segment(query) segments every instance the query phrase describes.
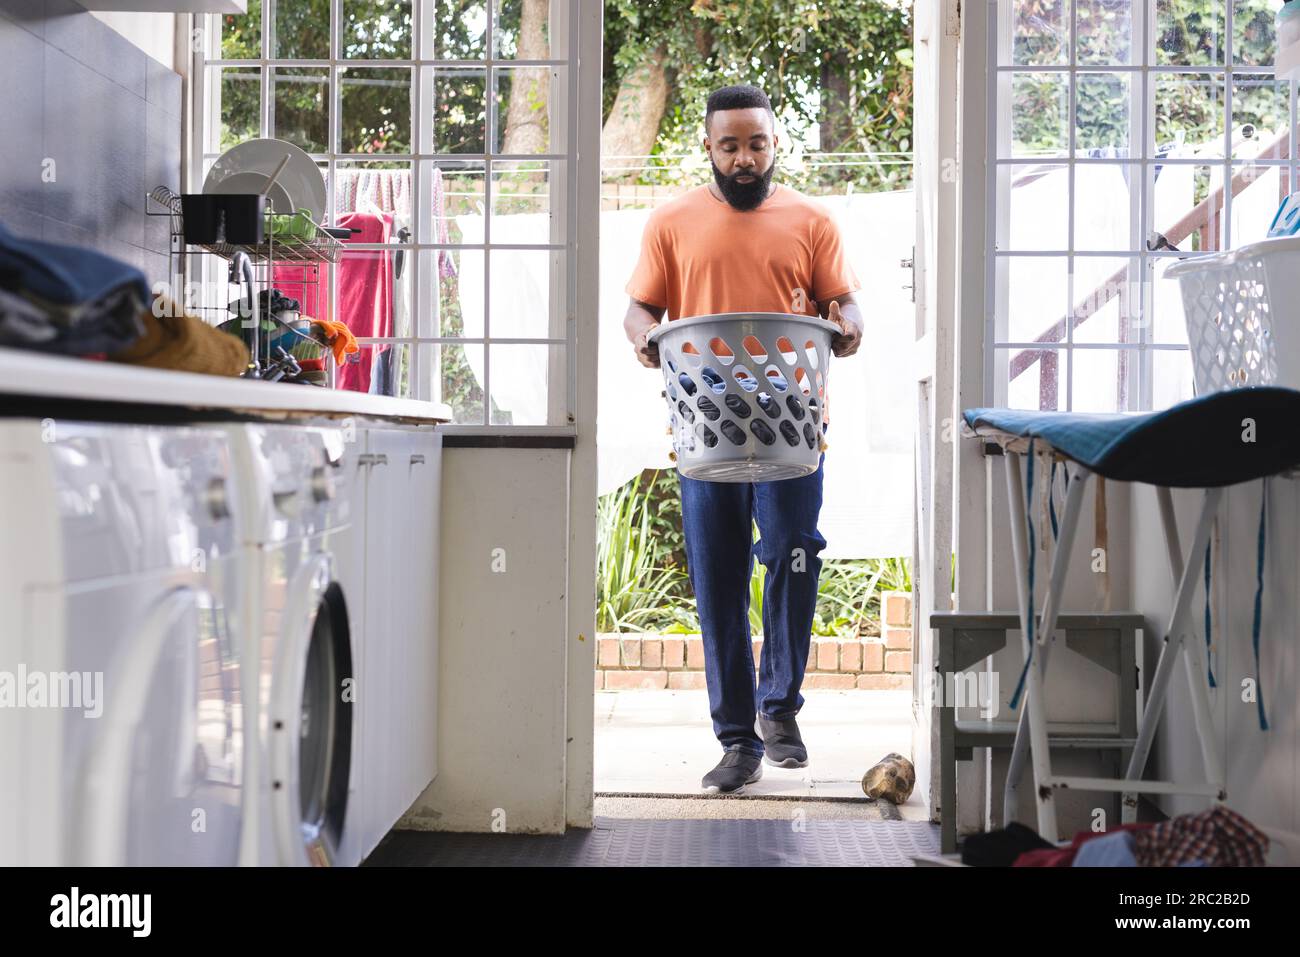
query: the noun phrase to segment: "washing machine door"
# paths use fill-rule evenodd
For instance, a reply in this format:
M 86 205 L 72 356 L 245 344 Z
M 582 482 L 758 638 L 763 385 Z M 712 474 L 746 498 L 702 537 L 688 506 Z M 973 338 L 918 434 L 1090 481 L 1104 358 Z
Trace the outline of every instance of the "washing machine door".
M 277 656 L 268 726 L 273 826 L 281 864 L 331 865 L 337 862 L 347 816 L 348 788 L 352 757 L 354 673 L 346 604 L 340 585 L 332 577 L 332 558 L 323 554 L 313 557 L 294 579 L 290 589 L 292 605 L 285 617 L 290 624 Z
M 68 602 L 71 656 L 83 672 L 103 674 L 102 714 L 69 730 L 65 740 L 83 759 L 71 859 L 90 865 L 231 865 L 236 864 L 241 817 L 238 731 L 234 724 L 235 651 L 223 604 L 204 588 L 186 585 L 167 590 L 132 627 L 112 621 L 105 609 L 133 604 L 128 593 L 117 602 L 72 595 Z M 110 651 L 106 633 L 129 636 Z M 110 652 L 98 661 L 96 651 Z

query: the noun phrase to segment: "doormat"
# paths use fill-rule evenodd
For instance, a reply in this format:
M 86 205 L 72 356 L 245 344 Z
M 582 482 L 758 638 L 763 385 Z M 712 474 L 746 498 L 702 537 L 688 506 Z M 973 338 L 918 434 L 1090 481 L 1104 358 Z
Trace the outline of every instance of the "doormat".
M 667 794 L 660 792 L 599 792 L 595 793 L 594 816 L 653 819 L 776 819 L 787 820 L 833 819 L 871 821 L 903 821 L 898 807 L 887 801 L 873 801 L 860 798 L 795 797 L 776 795 L 756 795 L 738 796 L 695 793 Z
M 719 820 L 695 819 L 652 820 L 597 816 L 592 830 L 571 828 L 563 835 L 539 835 L 404 831 L 391 831 L 363 866 L 440 866 L 709 867 L 835 866 L 854 867 L 913 866 L 913 858 L 939 855 L 938 825 L 913 821 L 807 820 L 794 825 L 789 819 Z

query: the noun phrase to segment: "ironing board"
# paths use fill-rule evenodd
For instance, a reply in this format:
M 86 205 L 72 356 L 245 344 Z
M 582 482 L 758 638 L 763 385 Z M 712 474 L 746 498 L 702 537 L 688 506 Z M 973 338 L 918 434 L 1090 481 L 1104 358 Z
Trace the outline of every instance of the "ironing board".
M 1139 794 L 1201 795 L 1218 804 L 1226 800 L 1225 770 L 1214 738 L 1204 648 L 1185 634 L 1198 573 L 1195 558 L 1205 552 L 1224 487 L 1289 472 L 1300 464 L 1300 391 L 1263 385 L 1215 392 L 1158 412 L 1139 414 L 1089 414 L 980 408 L 964 411 L 964 434 L 996 442 L 1004 452 L 1025 666 L 1010 706 L 1015 709 L 1023 689 L 1028 697 L 1019 719 L 1004 791 L 1004 824 L 1013 820 L 1026 749 L 1031 754 L 1040 835 L 1048 841 L 1058 841 L 1055 792 L 1061 788 L 1122 793 L 1122 822 L 1135 822 Z M 1042 687 L 1085 489 L 1091 476 L 1155 486 L 1175 595 L 1134 748 L 1123 779 L 1053 775 Z M 1180 651 L 1184 661 L 1206 781 L 1180 783 L 1141 779 Z M 1033 457 L 1036 450 L 1049 453 L 1065 467 L 1067 492 L 1040 620 L 1034 614 L 1033 531 L 1027 499 L 1033 496 Z M 1181 550 L 1171 488 L 1200 488 L 1204 496 L 1186 558 Z M 1027 454 L 1028 489 L 1022 477 L 1021 458 Z M 1260 560 L 1264 544 L 1261 514 Z

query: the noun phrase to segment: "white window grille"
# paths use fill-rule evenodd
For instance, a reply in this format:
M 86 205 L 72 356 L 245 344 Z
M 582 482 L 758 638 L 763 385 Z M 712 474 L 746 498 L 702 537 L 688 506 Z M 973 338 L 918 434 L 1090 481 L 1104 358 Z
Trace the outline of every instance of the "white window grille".
M 403 262 L 400 291 L 410 306 L 394 319 L 390 335 L 359 337 L 361 346 L 390 346 L 398 357 L 400 395 L 451 403 L 457 431 L 574 433 L 575 184 L 577 75 L 577 2 L 552 0 L 544 27 L 545 56 L 518 57 L 522 30 L 504 30 L 500 0 L 252 0 L 248 17 L 209 16 L 195 52 L 195 118 L 188 189 L 197 192 L 214 160 L 230 145 L 256 136 L 284 138 L 304 148 L 320 166 L 328 185 L 327 225 L 349 210 L 339 199 L 347 182 L 375 183 L 409 230 L 376 244 L 349 243 L 345 256 L 388 255 Z M 512 139 L 523 151 L 504 152 L 512 123 L 510 90 L 529 83 L 535 113 L 521 119 L 538 128 Z M 329 275 L 330 315 L 340 317 L 337 272 Z M 432 206 L 438 179 L 444 187 L 443 216 Z M 293 26 L 324 21 L 329 30 L 304 31 Z M 319 112 L 301 108 L 314 92 Z M 374 200 L 355 200 L 362 212 Z
M 1274 15 L 1282 0 L 1231 0 L 1207 4 L 1195 15 L 1179 0 L 989 0 L 989 195 L 995 202 L 987 223 L 985 394 L 998 406 L 1083 411 L 1125 411 L 1165 407 L 1192 394 L 1192 377 L 1178 283 L 1161 277 L 1177 257 L 1231 248 L 1263 238 L 1277 204 L 1296 187 L 1295 84 L 1274 79 Z M 1161 249 L 1161 236 L 1179 249 Z

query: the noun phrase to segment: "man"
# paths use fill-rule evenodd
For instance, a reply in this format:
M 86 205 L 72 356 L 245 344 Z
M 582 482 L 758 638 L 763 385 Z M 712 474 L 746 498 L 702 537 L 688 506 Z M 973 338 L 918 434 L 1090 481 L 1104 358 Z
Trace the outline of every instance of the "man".
M 826 208 L 789 187 L 772 181 L 778 144 L 769 98 L 755 86 L 723 87 L 708 97 L 702 146 L 710 157 L 715 181 L 689 191 L 652 211 L 644 232 L 639 262 L 625 289 L 632 298 L 623 324 L 641 364 L 658 368 L 658 349 L 646 340 L 666 310 L 669 321 L 696 315 L 753 311 L 819 315 L 842 327 L 832 341 L 835 356 L 852 356 L 861 342 L 862 318 L 851 294 L 859 285 L 845 258 L 839 232 Z M 809 761 L 795 718 L 804 703 L 800 690 L 808 656 L 824 540 L 817 530 L 823 475 L 821 463 L 816 473 L 803 478 L 761 483 L 714 483 L 679 477 L 689 577 L 698 603 L 713 728 L 725 752 L 719 764 L 702 779 L 705 791 L 736 793 L 761 777 L 763 759 L 779 767 L 805 767 Z M 754 557 L 765 565 L 762 650 L 756 691 L 748 618 L 748 589 Z M 757 523 L 761 541 L 752 544 L 752 521 Z

